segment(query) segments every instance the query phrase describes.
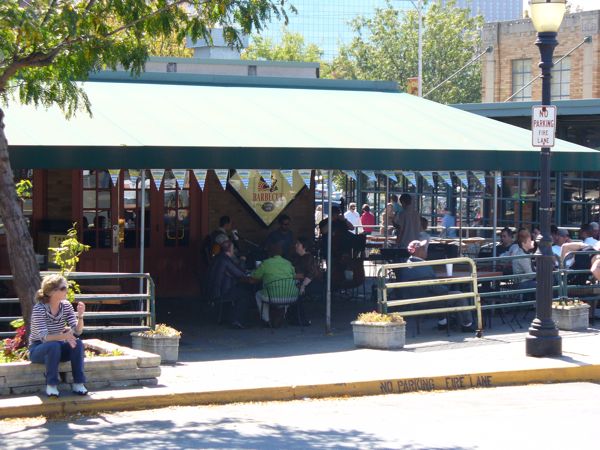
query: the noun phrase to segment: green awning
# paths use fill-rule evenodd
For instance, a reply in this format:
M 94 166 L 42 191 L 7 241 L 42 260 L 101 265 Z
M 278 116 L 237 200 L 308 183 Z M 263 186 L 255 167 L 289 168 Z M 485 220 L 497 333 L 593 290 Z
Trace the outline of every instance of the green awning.
M 289 169 L 312 168 L 328 169 L 495 170 L 539 170 L 539 149 L 531 147 L 531 132 L 487 118 L 403 93 L 312 88 L 305 82 L 303 88 L 230 86 L 206 83 L 202 85 L 132 82 L 104 82 L 90 81 L 83 84 L 92 104 L 93 118 L 81 113 L 68 121 L 57 108 L 44 109 L 12 103 L 6 110 L 5 131 L 9 141 L 11 161 L 15 168 L 234 168 Z M 597 151 L 563 141 L 558 141 L 552 152 L 552 167 L 556 170 L 600 170 L 600 155 Z

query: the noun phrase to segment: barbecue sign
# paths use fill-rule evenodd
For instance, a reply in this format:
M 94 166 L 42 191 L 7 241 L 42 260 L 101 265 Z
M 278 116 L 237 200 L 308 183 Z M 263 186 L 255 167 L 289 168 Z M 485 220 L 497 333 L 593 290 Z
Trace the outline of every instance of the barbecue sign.
M 532 106 L 532 145 L 535 147 L 553 147 L 555 142 L 556 122 L 556 117 L 557 113 L 556 106 Z

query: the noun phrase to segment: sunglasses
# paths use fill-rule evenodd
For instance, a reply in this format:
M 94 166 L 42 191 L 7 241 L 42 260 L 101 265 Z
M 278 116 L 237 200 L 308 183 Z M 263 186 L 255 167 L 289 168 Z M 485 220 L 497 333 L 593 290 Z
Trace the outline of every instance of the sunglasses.
M 67 286 L 62 286 L 58 288 L 55 290 L 61 291 L 65 291 L 67 290 Z

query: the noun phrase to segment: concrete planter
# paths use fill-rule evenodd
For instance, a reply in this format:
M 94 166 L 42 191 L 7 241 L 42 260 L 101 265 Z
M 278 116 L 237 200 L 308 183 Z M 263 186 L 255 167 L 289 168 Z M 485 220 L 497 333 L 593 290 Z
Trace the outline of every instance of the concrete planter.
M 96 339 L 83 340 L 85 348 L 95 350 L 101 353 L 111 353 L 117 349 L 124 354 L 119 356 L 102 356 L 85 358 L 84 365 L 85 374 L 87 379 L 86 386 L 89 390 L 120 387 L 156 385 L 161 372 L 160 356 L 120 346 Z M 5 363 L 0 364 L 0 395 L 22 395 L 43 392 L 46 385 L 45 374 L 45 366 L 41 364 L 34 364 L 28 361 Z M 70 391 L 70 385 L 73 381 L 70 361 L 59 364 L 59 374 L 62 381 L 59 386 L 60 391 Z
M 179 336 L 173 337 L 169 336 L 155 335 L 146 336 L 143 332 L 131 332 L 132 342 L 132 347 L 143 351 L 160 355 L 161 359 L 161 363 L 168 363 L 173 364 L 177 362 L 180 337 Z
M 370 323 L 357 321 L 353 321 L 352 323 L 355 346 L 364 348 L 383 349 L 399 349 L 405 346 L 406 323 L 396 323 L 392 322 L 382 323 Z
M 589 305 L 584 303 L 580 305 L 553 307 L 552 310 L 552 318 L 560 330 L 567 330 L 565 331 L 587 329 L 589 325 Z

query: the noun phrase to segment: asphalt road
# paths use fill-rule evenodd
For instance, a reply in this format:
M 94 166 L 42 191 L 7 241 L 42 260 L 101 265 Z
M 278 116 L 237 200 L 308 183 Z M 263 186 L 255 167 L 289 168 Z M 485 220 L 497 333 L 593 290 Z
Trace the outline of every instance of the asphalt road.
M 592 383 L 569 384 L 541 385 L 430 393 L 419 393 L 343 399 L 312 400 L 274 403 L 237 404 L 224 406 L 182 407 L 132 412 L 110 413 L 93 416 L 80 416 L 48 421 L 44 418 L 0 420 L 0 449 L 207 449 L 240 448 L 267 449 L 354 448 L 435 449 L 600 449 L 600 439 L 596 432 L 600 415 L 600 385 Z

